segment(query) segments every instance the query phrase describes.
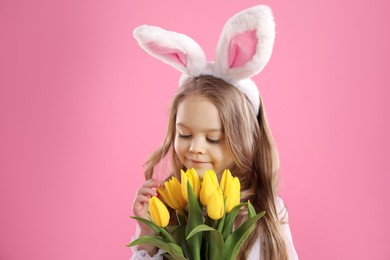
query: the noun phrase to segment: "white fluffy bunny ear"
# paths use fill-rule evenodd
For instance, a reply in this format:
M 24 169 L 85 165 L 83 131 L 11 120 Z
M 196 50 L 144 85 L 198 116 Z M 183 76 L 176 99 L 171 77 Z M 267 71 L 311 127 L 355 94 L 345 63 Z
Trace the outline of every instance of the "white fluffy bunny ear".
M 133 34 L 134 37 L 142 48 L 151 55 L 172 66 L 184 74 L 196 76 L 203 72 L 207 64 L 204 52 L 197 42 L 186 35 L 170 31 L 167 31 L 159 27 L 146 25 L 142 25 L 134 29 Z
M 235 81 L 251 77 L 261 72 L 271 57 L 275 36 L 275 25 L 271 9 L 268 6 L 260 5 L 241 11 L 228 20 L 225 25 L 221 34 L 217 47 L 215 67 L 216 72 L 227 79 Z

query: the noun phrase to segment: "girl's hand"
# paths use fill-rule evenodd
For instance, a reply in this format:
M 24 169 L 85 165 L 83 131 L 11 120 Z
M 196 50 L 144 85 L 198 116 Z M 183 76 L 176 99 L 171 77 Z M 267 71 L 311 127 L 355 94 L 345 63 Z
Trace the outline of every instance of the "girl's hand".
M 133 206 L 133 212 L 135 216 L 140 217 L 145 219 L 149 219 L 148 210 L 148 206 L 149 200 L 152 196 L 156 196 L 157 195 L 156 188 L 160 186 L 159 185 L 157 181 L 153 179 L 149 179 L 151 180 L 146 181 L 139 189 L 136 194 L 135 201 L 134 199 Z M 141 235 L 151 234 L 153 233 L 151 229 L 147 226 L 142 223 L 138 222 L 138 224 L 141 230 Z

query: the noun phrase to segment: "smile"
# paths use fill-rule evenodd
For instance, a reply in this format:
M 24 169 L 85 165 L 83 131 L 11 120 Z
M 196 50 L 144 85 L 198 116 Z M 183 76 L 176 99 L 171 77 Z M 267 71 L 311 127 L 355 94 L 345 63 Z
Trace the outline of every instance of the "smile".
M 188 159 L 191 163 L 197 164 L 201 164 L 210 163 L 208 162 L 202 161 L 190 159 Z

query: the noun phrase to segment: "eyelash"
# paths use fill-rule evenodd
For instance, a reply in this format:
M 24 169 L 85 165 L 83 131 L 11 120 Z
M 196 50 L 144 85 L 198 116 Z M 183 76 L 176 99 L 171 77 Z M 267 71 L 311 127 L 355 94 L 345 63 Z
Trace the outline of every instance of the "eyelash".
M 211 143 L 212 144 L 217 144 L 221 141 L 220 140 L 216 140 L 208 138 L 206 138 L 207 142 Z M 178 137 L 183 139 L 187 139 L 191 138 L 191 135 L 187 135 L 179 134 Z
M 221 141 L 219 140 L 215 140 L 207 138 L 206 138 L 208 142 L 213 144 L 217 144 Z
M 191 135 L 178 134 L 179 139 L 180 138 L 187 139 L 191 137 Z

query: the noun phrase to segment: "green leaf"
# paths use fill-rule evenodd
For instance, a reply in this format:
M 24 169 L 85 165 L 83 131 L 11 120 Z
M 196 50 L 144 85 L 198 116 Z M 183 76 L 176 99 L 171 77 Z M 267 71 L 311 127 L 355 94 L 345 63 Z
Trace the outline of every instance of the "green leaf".
M 176 243 L 176 242 L 172 237 L 165 229 L 158 226 L 154 223 L 151 221 L 147 220 L 143 218 L 137 217 L 132 217 L 132 218 L 141 222 L 149 226 L 155 233 L 163 235 L 166 238 L 172 243 Z
M 174 260 L 175 260 L 175 258 L 169 254 L 165 253 L 164 255 L 163 253 L 163 259 Z
M 135 240 L 128 245 L 128 247 L 130 247 L 141 244 L 149 244 L 157 247 L 160 248 L 169 253 L 174 253 L 174 251 L 172 251 L 172 247 L 170 246 L 168 242 L 164 241 L 162 238 L 151 235 L 146 235 L 148 236 L 143 236 Z
M 183 259 L 187 259 L 184 256 L 182 248 L 178 245 L 173 243 L 169 243 L 170 251 L 169 251 L 172 256 L 177 260 Z
M 222 258 L 223 247 L 224 243 L 222 235 L 219 231 L 207 225 L 203 224 L 197 227 L 188 235 L 187 239 L 198 233 L 202 232 L 206 232 L 209 231 L 209 238 L 204 242 L 208 243 L 206 242 L 210 243 L 207 246 L 213 250 L 209 250 L 209 259 L 212 260 L 221 260 Z
M 216 230 L 211 230 L 210 233 L 209 248 L 212 250 L 209 250 L 209 260 L 216 260 L 227 259 L 225 258 L 221 258 L 223 257 L 223 253 L 224 243 L 222 233 Z
M 184 252 L 186 256 L 190 256 L 191 255 L 190 253 L 188 244 L 186 239 L 185 230 L 186 226 L 184 225 L 178 225 L 173 231 L 173 233 L 176 239 Z
M 188 203 L 189 212 L 188 216 L 188 220 L 186 230 L 186 237 L 191 233 L 193 229 L 202 224 L 202 211 L 200 207 L 191 185 L 189 181 L 187 181 Z M 187 241 L 189 246 L 189 250 L 191 254 L 191 260 L 200 260 L 200 250 L 202 239 L 202 235 L 203 234 L 199 233 L 194 235 L 189 239 Z
M 149 220 L 143 218 L 132 216 L 130 217 L 132 218 L 140 222 L 141 222 L 151 228 L 155 233 L 160 234 L 162 228 L 158 226 L 153 222 Z
M 186 239 L 188 239 L 192 237 L 194 235 L 200 232 L 207 231 L 216 231 L 215 229 L 207 225 L 203 224 L 202 224 L 198 226 L 193 229 L 187 237 Z
M 168 239 L 170 243 L 174 243 L 175 244 L 177 243 L 169 232 L 167 232 L 163 227 L 161 230 L 161 234 L 166 238 Z
M 172 256 L 166 253 L 164 254 L 163 255 L 163 259 L 174 260 L 176 259 Z
M 164 259 L 175 260 L 187 260 L 189 259 L 182 256 L 176 255 L 171 255 L 166 253 L 164 254 L 163 255 Z
M 256 212 L 253 206 L 250 202 L 249 199 L 247 203 L 248 211 L 248 218 L 251 218 L 255 216 L 256 214 Z
M 232 232 L 234 221 L 241 207 L 247 203 L 242 203 L 236 206 L 227 214 L 226 215 L 224 226 L 222 232 L 223 237 L 226 242 L 227 237 L 232 233 Z
M 250 233 L 252 232 L 255 226 L 255 224 L 259 219 L 265 215 L 265 211 L 264 211 L 260 213 L 251 218 L 250 218 L 246 221 L 228 237 L 224 245 L 224 255 L 223 259 L 235 259 L 238 253 L 241 246 Z
M 149 244 L 162 249 L 172 256 L 176 259 L 186 260 L 185 259 L 187 258 L 185 258 L 182 250 L 181 247 L 176 244 L 165 242 L 162 238 L 154 236 L 149 235 L 147 236 L 143 236 L 135 240 L 127 246 L 130 247 L 141 244 Z

